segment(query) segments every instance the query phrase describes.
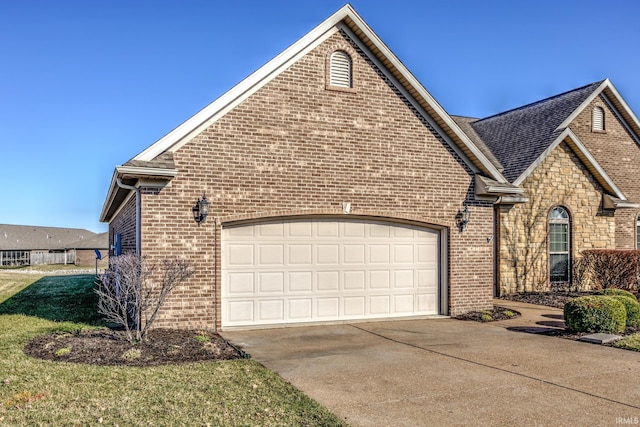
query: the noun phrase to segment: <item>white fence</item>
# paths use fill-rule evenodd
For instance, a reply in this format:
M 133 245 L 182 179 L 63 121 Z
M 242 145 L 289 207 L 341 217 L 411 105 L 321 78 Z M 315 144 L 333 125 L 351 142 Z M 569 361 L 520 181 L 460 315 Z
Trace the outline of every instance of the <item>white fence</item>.
M 29 251 L 0 251 L 0 266 L 13 266 L 32 265 L 55 264 L 75 264 L 76 258 L 75 250 L 69 250 L 71 251 L 59 252 Z

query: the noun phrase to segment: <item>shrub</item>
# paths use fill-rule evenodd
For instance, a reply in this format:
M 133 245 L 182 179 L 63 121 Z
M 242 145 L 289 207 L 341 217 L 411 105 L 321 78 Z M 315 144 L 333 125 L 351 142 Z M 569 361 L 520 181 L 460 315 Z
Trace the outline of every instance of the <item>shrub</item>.
M 99 280 L 95 291 L 98 296 L 98 310 L 108 322 L 114 323 L 124 327 L 127 339 L 131 343 L 145 339 L 167 297 L 172 290 L 194 274 L 194 270 L 186 261 L 178 259 L 165 259 L 158 263 L 154 263 L 145 257 L 134 254 L 126 254 L 110 258 L 110 267 Z
M 628 291 L 622 289 L 606 288 L 608 289 L 603 289 L 596 292 L 597 295 L 618 296 L 623 296 L 632 298 L 633 300 L 637 302 L 638 301 L 635 295 L 632 293 Z
M 564 309 L 564 316 L 566 325 L 568 329 L 579 332 L 593 332 L 620 333 L 625 330 L 627 317 L 624 304 L 612 297 L 604 296 L 588 296 L 576 298 L 565 304 Z
M 626 313 L 626 325 L 635 327 L 640 325 L 640 304 L 634 296 L 630 297 L 622 294 L 618 295 L 611 295 L 611 297 L 619 301 L 624 305 Z
M 613 288 L 633 290 L 638 290 L 639 263 L 640 255 L 640 250 L 586 250 L 582 252 L 581 270 L 575 280 L 585 281 L 587 277 L 592 284 L 599 288 Z

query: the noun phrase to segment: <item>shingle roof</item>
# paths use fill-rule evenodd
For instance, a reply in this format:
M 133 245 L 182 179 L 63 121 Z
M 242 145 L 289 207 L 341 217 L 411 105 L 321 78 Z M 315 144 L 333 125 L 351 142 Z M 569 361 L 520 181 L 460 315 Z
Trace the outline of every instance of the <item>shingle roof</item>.
M 461 129 L 471 140 L 478 148 L 499 171 L 503 172 L 504 168 L 500 162 L 489 148 L 479 136 L 470 124 L 478 120 L 477 118 L 450 115 L 451 117 Z
M 569 116 L 604 82 L 600 81 L 530 104 L 505 112 L 479 120 L 469 122 L 470 126 L 489 149 L 504 168 L 503 176 L 512 183 L 553 143 L 563 130 L 557 128 Z
M 0 224 L 0 250 L 40 250 L 67 249 L 82 248 L 81 242 L 88 239 L 93 239 L 97 234 L 85 229 L 32 226 Z M 108 236 L 107 239 L 107 248 L 108 246 Z

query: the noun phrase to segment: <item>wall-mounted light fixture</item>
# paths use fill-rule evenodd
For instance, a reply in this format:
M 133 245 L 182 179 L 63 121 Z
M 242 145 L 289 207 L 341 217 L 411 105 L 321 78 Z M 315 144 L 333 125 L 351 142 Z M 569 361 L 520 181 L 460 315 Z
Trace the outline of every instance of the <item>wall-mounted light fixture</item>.
M 470 219 L 470 212 L 466 206 L 465 205 L 464 210 L 460 211 L 459 209 L 455 217 L 457 226 L 458 226 L 460 232 L 463 232 L 468 224 Z
M 201 222 L 205 222 L 209 212 L 209 203 L 206 198 L 206 194 L 205 196 L 204 193 L 202 199 L 198 200 L 192 209 L 194 219 L 199 225 Z

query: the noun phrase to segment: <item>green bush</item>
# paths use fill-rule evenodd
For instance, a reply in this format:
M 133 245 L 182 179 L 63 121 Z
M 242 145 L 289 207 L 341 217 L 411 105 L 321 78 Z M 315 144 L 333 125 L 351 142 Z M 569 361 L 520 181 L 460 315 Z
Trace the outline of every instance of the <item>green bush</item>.
M 627 316 L 624 304 L 613 297 L 601 295 L 596 296 L 587 296 L 576 298 L 565 304 L 564 309 L 564 313 L 565 323 L 568 329 L 579 332 L 593 332 L 620 333 L 625 330 Z
M 610 297 L 615 299 L 619 301 L 624 305 L 626 313 L 626 325 L 635 327 L 640 325 L 640 304 L 634 295 L 630 297 L 621 293 L 620 295 L 611 295 Z
M 607 288 L 608 289 L 603 289 L 596 292 L 595 294 L 599 295 L 616 296 L 622 296 L 631 297 L 634 301 L 638 301 L 635 295 L 632 293 L 623 289 Z

